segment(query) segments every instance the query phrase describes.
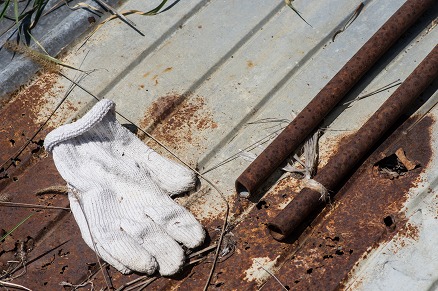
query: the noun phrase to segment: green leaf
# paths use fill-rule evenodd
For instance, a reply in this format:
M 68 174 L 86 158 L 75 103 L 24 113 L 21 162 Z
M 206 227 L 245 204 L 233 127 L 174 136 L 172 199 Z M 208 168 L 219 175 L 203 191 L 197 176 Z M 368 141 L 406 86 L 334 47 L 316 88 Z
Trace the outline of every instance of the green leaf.
M 10 1 L 11 0 L 7 0 L 4 2 L 4 6 L 1 12 L 0 13 L 0 20 L 3 18 L 9 5 Z
M 14 12 L 16 24 L 18 25 L 19 19 L 18 3 L 18 0 L 14 0 Z

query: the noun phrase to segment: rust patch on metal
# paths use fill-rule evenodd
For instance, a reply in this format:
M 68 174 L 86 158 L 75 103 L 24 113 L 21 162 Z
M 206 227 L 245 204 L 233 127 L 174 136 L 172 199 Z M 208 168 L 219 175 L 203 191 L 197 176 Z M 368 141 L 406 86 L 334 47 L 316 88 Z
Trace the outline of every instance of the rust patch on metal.
M 182 95 L 172 94 L 168 94 L 170 95 L 160 97 L 155 101 L 151 104 L 144 118 L 140 123 L 140 127 L 150 129 L 155 126 L 169 116 L 173 111 L 184 99 Z
M 153 131 L 153 135 L 167 146 L 176 150 L 185 148 L 188 145 L 197 147 L 201 147 L 202 141 L 197 138 L 195 133 L 200 131 L 217 128 L 217 124 L 213 120 L 203 97 L 195 96 L 185 99 L 181 103 L 182 96 L 172 95 L 154 103 L 145 116 L 144 123 L 150 118 L 151 110 L 155 109 L 160 110 L 152 115 L 159 120 L 166 120 L 158 124 Z M 167 118 L 165 117 L 169 114 L 171 115 Z
M 46 73 L 40 75 L 36 80 L 16 94 L 9 103 L 4 106 L 1 110 L 0 119 L 1 128 L 0 129 L 0 148 L 2 149 L 0 153 L 0 189 L 4 188 L 7 184 L 11 182 L 18 173 L 14 173 L 18 168 L 22 168 L 30 162 L 32 158 L 42 147 L 44 136 L 48 133 L 49 129 L 45 129 L 34 138 L 27 148 L 19 157 L 14 157 L 18 150 L 29 140 L 39 127 L 38 121 L 39 111 L 47 102 L 44 94 L 56 94 L 54 85 L 58 78 L 57 74 L 51 73 Z
M 403 132 L 413 121 L 407 122 L 390 136 L 360 167 L 335 198 L 333 207 L 329 207 L 315 219 L 311 226 L 313 230 L 309 236 L 302 235 L 299 239 L 305 241 L 300 248 L 292 251 L 290 258 L 276 275 L 281 282 L 291 290 L 332 290 L 342 287 L 348 278 L 349 273 L 359 261 L 367 257 L 368 253 L 382 242 L 391 240 L 399 231 L 404 229 L 407 220 L 401 210 L 407 199 L 409 190 L 417 186 L 421 179 L 420 175 L 428 165 L 432 156 L 431 139 L 432 118 L 426 117 L 404 136 Z M 396 152 L 401 146 L 405 150 L 407 156 L 419 162 L 422 166 L 407 172 L 404 176 L 392 180 L 373 174 L 373 165 L 384 157 Z M 271 278 L 265 285 L 266 291 L 278 287 L 278 282 Z M 415 229 L 408 227 L 406 233 L 415 235 Z
M 263 284 L 263 280 L 267 280 L 270 276 L 266 270 L 273 273 L 283 263 L 292 246 L 297 248 L 298 242 L 291 245 L 280 243 L 270 238 L 266 226 L 267 222 L 281 211 L 280 205 L 285 205 L 292 198 L 292 194 L 297 188 L 299 183 L 293 177 L 287 177 L 276 185 L 272 191 L 256 204 L 251 205 L 252 209 L 238 224 L 231 222 L 227 233 L 235 240 L 235 248 L 234 253 L 224 260 L 218 263 L 209 289 L 214 290 L 255 290 Z M 211 268 L 211 263 L 207 260 L 185 271 L 180 280 L 159 279 L 150 286 L 151 290 L 169 290 L 173 288 L 181 290 L 200 290 L 204 285 Z M 212 242 L 216 241 L 220 233 L 215 229 L 223 224 L 221 220 L 213 220 L 204 224 L 209 232 Z M 240 216 L 234 213 L 234 217 Z

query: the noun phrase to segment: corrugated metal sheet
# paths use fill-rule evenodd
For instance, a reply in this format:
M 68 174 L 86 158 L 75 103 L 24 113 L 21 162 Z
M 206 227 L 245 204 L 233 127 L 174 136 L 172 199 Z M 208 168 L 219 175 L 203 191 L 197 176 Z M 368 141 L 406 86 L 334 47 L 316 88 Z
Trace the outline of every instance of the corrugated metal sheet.
M 311 2 L 293 1 L 310 26 L 281 1 L 210 1 L 190 0 L 177 3 L 168 10 L 154 17 L 130 16 L 144 36 L 117 19 L 107 23 L 86 42 L 69 47 L 62 61 L 92 72 L 78 83 L 97 97 L 113 99 L 120 113 L 154 136 L 179 157 L 198 170 L 223 192 L 231 210 L 225 242 L 236 247 L 231 255 L 218 261 L 210 289 L 233 290 L 277 290 L 283 287 L 293 290 L 365 289 L 370 290 L 433 290 L 437 287 L 436 262 L 437 196 L 436 125 L 434 121 L 438 112 L 433 106 L 436 99 L 436 81 L 422 96 L 413 111 L 419 110 L 381 144 L 353 175 L 331 203 L 306 229 L 284 244 L 273 240 L 265 227 L 296 194 L 302 186 L 300 181 L 278 170 L 262 190 L 257 203 L 238 199 L 233 182 L 249 164 L 248 157 L 259 154 L 279 131 L 299 112 L 378 29 L 405 1 L 364 1 L 365 7 L 355 21 L 333 41 L 332 37 L 346 22 L 360 3 L 342 0 Z M 2 106 L 0 117 L 0 163 L 13 164 L 0 172 L 0 190 L 11 202 L 30 203 L 68 207 L 67 197 L 55 193 L 35 195 L 36 190 L 63 184 L 50 157 L 41 148 L 44 137 L 53 128 L 78 118 L 97 101 L 89 94 L 76 86 L 50 121 L 19 156 L 15 155 L 45 120 L 67 92 L 71 82 L 55 73 L 39 73 L 31 84 L 20 90 Z M 36 213 L 0 245 L 0 267 L 3 272 L 20 265 L 20 254 L 26 258 L 26 273 L 10 282 L 36 290 L 58 290 L 62 281 L 82 285 L 91 275 L 94 289 L 106 286 L 101 273 L 94 254 L 84 243 L 74 220 L 69 211 L 12 207 L 1 207 L 0 229 L 7 231 L 31 213 Z M 437 44 L 436 20 L 438 9 L 436 3 L 385 55 L 348 95 L 345 101 L 351 100 L 398 80 L 403 81 Z M 339 141 L 353 134 L 394 91 L 394 87 L 351 104 L 338 106 L 326 119 L 323 126 L 329 128 L 320 139 L 320 168 L 336 152 Z M 205 246 L 213 244 L 219 237 L 226 205 L 217 191 L 202 179 L 198 191 L 176 199 L 196 215 L 209 233 L 210 239 Z M 177 278 L 158 278 L 148 286 L 152 289 L 202 289 L 210 272 L 213 253 L 209 253 L 205 261 L 186 268 Z M 422 165 L 418 168 L 392 180 L 376 175 L 374 164 L 400 147 L 406 151 L 406 156 Z M 137 278 L 137 274 L 124 276 L 107 266 L 107 278 L 116 289 Z M 120 10 L 137 9 L 147 11 L 157 4 L 131 0 L 123 4 Z M 140 132 L 143 141 L 166 156 L 170 154 Z M 76 81 L 80 73 L 63 69 L 63 74 Z M 407 134 L 403 132 L 416 118 L 423 118 Z M 19 268 L 13 275 L 19 275 L 24 269 Z

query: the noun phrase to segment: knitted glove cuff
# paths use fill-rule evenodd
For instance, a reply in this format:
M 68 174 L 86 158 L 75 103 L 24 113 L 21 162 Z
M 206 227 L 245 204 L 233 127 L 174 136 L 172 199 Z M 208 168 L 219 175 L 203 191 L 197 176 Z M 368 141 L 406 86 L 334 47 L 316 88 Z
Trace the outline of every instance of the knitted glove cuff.
M 110 110 L 114 110 L 116 104 L 112 101 L 107 99 L 102 99 L 88 112 L 80 119 L 78 121 L 68 124 L 62 126 L 54 130 L 47 135 L 44 142 L 44 146 L 47 151 L 51 152 L 56 145 L 69 139 L 79 136 L 86 132 L 90 129 L 95 125 L 101 121 Z

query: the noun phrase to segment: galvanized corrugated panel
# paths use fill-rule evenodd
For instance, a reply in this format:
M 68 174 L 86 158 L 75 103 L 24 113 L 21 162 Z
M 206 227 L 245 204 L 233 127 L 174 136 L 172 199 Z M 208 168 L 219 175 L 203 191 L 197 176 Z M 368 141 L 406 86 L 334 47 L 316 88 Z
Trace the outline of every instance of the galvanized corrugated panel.
M 81 81 L 80 85 L 100 98 L 109 98 L 116 102 L 118 111 L 154 136 L 183 160 L 196 167 L 223 192 L 231 208 L 231 226 L 225 240 L 236 240 L 236 248 L 233 254 L 218 264 L 210 287 L 224 289 L 279 289 L 273 274 L 290 289 L 319 289 L 384 287 L 393 284 L 398 275 L 385 262 L 410 257 L 410 246 L 418 248 L 419 255 L 436 249 L 428 240 L 437 223 L 433 210 L 436 185 L 434 152 L 436 130 L 431 113 L 408 136 L 398 141 L 401 131 L 396 131 L 360 168 L 327 209 L 299 236 L 287 243 L 277 242 L 269 236 L 265 225 L 278 214 L 302 187 L 301 182 L 291 177 L 276 181 L 283 172 L 277 171 L 258 203 L 237 200 L 233 182 L 250 162 L 242 156 L 258 155 L 280 129 L 301 110 L 372 35 L 405 1 L 364 1 L 365 7 L 357 19 L 333 41 L 332 37 L 360 4 L 342 0 L 306 4 L 297 0 L 294 4 L 311 26 L 302 21 L 292 10 L 281 2 L 247 1 L 200 1 L 190 0 L 176 5 L 155 17 L 130 17 L 146 36 L 141 36 L 130 27 L 118 20 L 107 23 L 85 43 L 71 47 L 64 61 L 87 70 L 97 69 Z M 43 210 L 16 231 L 1 254 L 1 262 L 5 267 L 21 241 L 35 241 L 29 256 L 27 273 L 13 281 L 35 289 L 56 288 L 62 280 L 79 285 L 97 266 L 95 257 L 82 240 L 72 216 L 60 210 Z M 45 74 L 39 77 L 29 89 L 24 90 L 2 109 L 1 143 L 4 149 L 0 162 L 7 161 L 55 107 L 70 84 L 66 79 Z M 368 93 L 399 79 L 403 81 L 436 44 L 437 30 L 429 24 L 436 17 L 436 4 L 384 57 L 347 96 L 346 100 Z M 62 183 L 54 168 L 51 158 L 27 150 L 19 158 L 26 162 L 8 169 L 9 178 L 1 179 L 2 193 L 8 193 L 14 202 L 45 203 L 67 206 L 67 197 L 56 195 L 38 197 L 32 194 L 41 188 Z M 337 107 L 323 124 L 331 128 L 320 139 L 321 167 L 330 158 L 342 138 L 355 132 L 396 88 L 392 88 L 350 105 Z M 226 202 L 202 179 L 200 190 L 177 200 L 194 213 L 207 229 L 213 242 L 219 237 Z M 396 180 L 386 180 L 373 176 L 373 165 L 384 155 L 394 151 L 394 139 L 411 157 L 425 165 Z M 41 138 L 52 128 L 77 118 L 97 101 L 77 86 L 51 121 Z M 161 278 L 152 284 L 152 289 L 189 288 L 202 289 L 211 267 L 211 254 L 206 262 L 185 270 L 178 280 Z M 419 265 L 402 265 L 403 273 L 400 282 L 423 280 L 422 286 L 433 286 L 433 276 L 415 277 Z M 7 208 L 0 228 L 9 229 L 30 212 L 17 208 Z M 386 250 L 400 247 L 397 243 L 411 225 L 419 229 L 419 240 L 412 240 L 389 258 Z M 121 10 L 135 9 L 148 10 L 152 4 L 131 0 L 122 5 Z M 138 275 L 123 276 L 110 269 L 113 286 L 118 287 Z M 380 267 L 390 274 L 386 282 L 374 279 L 374 271 Z M 148 138 L 143 140 L 164 155 L 170 155 Z M 385 217 L 393 217 L 397 226 L 388 227 L 384 222 Z M 96 288 L 104 285 L 100 272 L 94 283 Z M 71 79 L 76 72 L 64 71 Z M 413 140 L 422 142 L 412 149 Z M 419 211 L 427 206 L 431 210 Z
M 31 78 L 41 67 L 32 60 L 27 57 L 23 57 L 3 47 L 6 42 L 17 43 L 28 43 L 30 47 L 38 51 L 41 44 L 51 56 L 58 55 L 63 49 L 73 42 L 82 34 L 88 30 L 91 26 L 96 25 L 100 16 L 96 13 L 93 14 L 83 9 L 73 9 L 63 5 L 59 6 L 59 1 L 53 0 L 45 2 L 45 9 L 43 14 L 36 26 L 29 31 L 33 38 L 39 41 L 39 46 L 34 42 L 29 35 L 26 36 L 25 31 L 30 23 L 21 27 L 17 28 L 14 17 L 14 2 L 9 2 L 8 10 L 6 12 L 6 16 L 12 17 L 12 19 L 2 18 L 0 25 L 0 66 L 2 68 L 0 72 L 0 79 L 2 82 L 0 85 L 0 100 L 5 99 L 22 85 L 30 80 Z M 34 7 L 27 2 L 17 1 L 19 13 L 29 12 Z M 81 1 L 82 4 L 93 6 L 98 6 L 92 1 Z M 34 12 L 31 18 L 23 21 L 24 22 L 34 21 L 36 17 Z M 69 1 L 70 7 L 74 7 L 79 1 Z M 118 1 L 109 0 L 107 4 L 114 5 Z

